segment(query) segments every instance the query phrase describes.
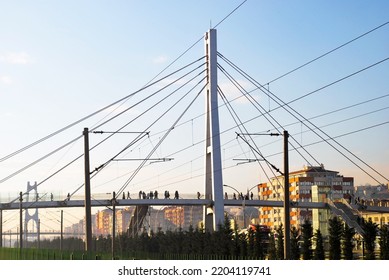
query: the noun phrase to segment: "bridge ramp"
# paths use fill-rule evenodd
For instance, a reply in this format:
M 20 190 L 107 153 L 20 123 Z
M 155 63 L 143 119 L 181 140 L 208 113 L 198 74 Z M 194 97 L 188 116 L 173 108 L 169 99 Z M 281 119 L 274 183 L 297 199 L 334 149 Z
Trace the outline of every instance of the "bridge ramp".
M 147 205 L 139 205 L 135 207 L 134 213 L 131 218 L 129 223 L 128 230 L 128 235 L 133 237 L 139 234 L 143 229 L 143 223 L 146 216 L 147 215 L 149 206 Z

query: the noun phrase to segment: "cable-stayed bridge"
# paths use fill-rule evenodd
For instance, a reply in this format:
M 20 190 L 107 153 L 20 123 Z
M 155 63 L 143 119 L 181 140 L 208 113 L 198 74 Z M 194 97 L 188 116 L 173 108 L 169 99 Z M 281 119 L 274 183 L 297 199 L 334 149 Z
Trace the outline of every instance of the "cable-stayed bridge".
M 288 160 L 284 161 L 284 168 L 277 167 L 269 157 L 263 153 L 250 132 L 256 124 L 249 128 L 248 124 L 259 119 L 270 123 L 272 132 L 266 131 L 257 135 L 278 136 L 285 135 L 287 125 L 283 124 L 273 116 L 273 111 L 282 110 L 292 115 L 296 122 L 318 138 L 318 142 L 327 144 L 337 152 L 339 157 L 343 156 L 379 184 L 389 180 L 383 174 L 339 143 L 336 138 L 331 136 L 291 107 L 297 99 L 287 102 L 283 101 L 266 87 L 256 81 L 226 57 L 217 51 L 216 42 L 216 30 L 212 29 L 204 35 L 205 49 L 205 56 L 160 79 L 150 83 L 143 88 L 19 150 L 2 158 L 1 161 L 5 161 L 78 124 L 101 113 L 111 111 L 96 125 L 90 128 L 84 128 L 84 133 L 69 141 L 1 179 L 0 183 L 5 183 L 53 155 L 83 139 L 85 148 L 83 153 L 71 159 L 67 163 L 39 182 L 38 185 L 47 184 L 73 164 L 83 159 L 84 181 L 78 188 L 69 192 L 69 199 L 44 201 L 37 199 L 33 201 L 25 201 L 23 193 L 13 201 L 0 204 L 0 210 L 67 208 L 86 208 L 86 231 L 91 231 L 88 219 L 92 207 L 191 205 L 204 206 L 204 225 L 207 230 L 216 230 L 218 224 L 224 220 L 224 206 L 255 206 L 307 208 L 332 208 L 329 202 L 284 201 L 224 199 L 223 182 L 227 168 L 222 163 L 222 150 L 221 135 L 232 131 L 230 141 L 243 140 L 237 144 L 242 147 L 245 163 L 256 162 L 266 178 L 275 177 L 277 173 L 287 177 Z M 205 198 L 155 199 L 131 199 L 121 198 L 125 192 L 141 182 L 135 182 L 138 175 L 148 168 L 148 177 L 155 178 L 151 163 L 164 163 L 178 160 L 178 166 L 165 171 L 167 175 L 181 166 L 187 166 L 200 159 L 204 164 L 198 169 L 191 168 L 185 179 L 179 178 L 172 181 L 179 182 L 195 178 L 201 178 L 196 183 L 196 190 L 201 190 Z M 92 199 L 91 188 L 102 174 L 114 164 L 131 162 L 136 164 L 115 179 L 124 178 L 120 184 L 113 184 L 116 191 L 111 198 L 101 199 Z M 243 100 L 255 108 L 257 114 L 242 119 L 236 109 L 232 104 L 234 100 L 229 97 L 226 89 L 219 84 L 217 73 L 221 73 Z M 284 156 L 292 151 L 312 166 L 321 164 L 308 150 L 308 146 L 316 144 L 304 145 L 291 133 L 289 138 L 285 139 L 291 148 L 277 153 Z M 203 93 L 205 97 L 205 111 L 202 115 L 206 126 L 197 130 L 192 124 L 199 114 L 184 121 L 184 117 Z M 258 91 L 275 104 L 275 108 L 265 108 L 251 92 Z M 103 157 L 97 156 L 100 163 L 91 168 L 89 154 L 96 151 L 104 152 L 108 150 L 112 153 Z M 173 134 L 174 146 L 189 140 L 189 145 L 174 149 L 170 147 L 166 153 L 163 149 L 165 142 Z M 223 110 L 233 119 L 233 125 L 222 130 L 219 125 L 224 119 L 218 113 Z M 132 118 L 128 116 L 125 123 L 118 123 L 118 118 L 137 109 L 138 104 L 148 104 Z M 387 58 L 331 83 L 335 84 L 385 62 Z M 202 146 L 201 151 L 186 162 L 184 152 L 198 145 Z M 387 213 L 387 206 L 365 205 L 364 211 Z M 131 135 L 130 141 L 122 139 L 108 147 L 100 148 L 115 137 L 125 135 Z M 165 116 L 176 112 L 172 122 L 159 123 Z M 192 123 L 191 130 L 174 134 L 180 127 Z M 103 140 L 89 139 L 91 133 L 106 136 Z M 85 191 L 84 199 L 74 199 L 80 190 Z M 154 117 L 145 124 L 143 116 L 149 113 Z M 141 121 L 143 125 L 134 125 L 137 130 L 125 131 L 133 124 Z M 226 68 L 231 68 L 238 73 L 240 78 L 236 78 Z M 138 152 L 142 149 L 147 151 L 135 158 L 134 151 Z M 168 106 L 162 110 L 156 107 L 165 102 Z M 302 96 L 301 98 L 315 94 L 319 89 Z M 153 89 L 152 93 L 147 95 L 138 94 Z M 283 193 L 288 193 L 288 186 L 284 186 Z M 201 140 L 196 139 L 198 134 L 204 135 Z M 175 100 L 168 99 L 178 92 Z M 151 139 L 150 134 L 153 129 L 155 138 Z M 251 89 L 245 89 L 246 83 L 251 85 Z M 178 103 L 183 104 L 178 111 L 176 107 Z M 163 91 L 163 97 L 154 98 Z M 171 183 L 161 184 L 164 189 Z M 166 78 L 174 81 L 166 84 Z M 109 182 L 106 177 L 101 184 Z M 217 104 L 219 99 L 223 101 L 222 105 Z M 129 106 L 125 103 L 130 101 L 134 101 Z M 228 159 L 235 159 L 235 154 Z M 387 122 L 376 124 L 382 126 Z M 198 106 L 194 111 L 198 113 Z M 152 183 L 147 183 L 149 188 Z M 218 59 L 225 64 L 219 63 Z M 241 82 L 244 77 L 245 83 Z

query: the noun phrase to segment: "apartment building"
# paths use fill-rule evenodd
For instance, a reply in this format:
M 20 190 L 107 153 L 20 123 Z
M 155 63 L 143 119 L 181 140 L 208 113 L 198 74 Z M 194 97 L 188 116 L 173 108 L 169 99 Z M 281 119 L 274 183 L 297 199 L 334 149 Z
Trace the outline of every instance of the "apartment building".
M 304 166 L 303 169 L 295 171 L 289 173 L 289 189 L 290 201 L 292 202 L 326 202 L 328 198 L 334 201 L 340 201 L 343 199 L 350 200 L 354 194 L 354 178 L 341 176 L 338 171 L 326 170 L 322 164 L 321 166 Z M 297 208 L 292 206 L 290 209 L 290 225 L 299 228 L 307 218 L 312 222 L 314 229 L 320 229 L 324 235 L 327 231 L 328 220 L 330 216 L 328 209 L 307 209 Z M 258 184 L 259 199 L 263 200 L 284 200 L 284 176 L 279 176 L 271 178 L 271 182 Z M 260 207 L 260 224 L 268 226 L 272 228 L 279 227 L 283 222 L 284 213 L 283 208 L 265 207 Z

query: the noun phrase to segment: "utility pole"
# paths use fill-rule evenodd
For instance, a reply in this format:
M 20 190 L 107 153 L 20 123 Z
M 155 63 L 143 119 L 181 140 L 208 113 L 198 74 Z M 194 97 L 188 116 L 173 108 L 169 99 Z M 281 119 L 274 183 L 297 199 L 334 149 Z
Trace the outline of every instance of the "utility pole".
M 284 137 L 284 206 L 284 232 L 285 230 L 284 237 L 284 259 L 289 261 L 290 257 L 290 207 L 289 203 L 290 198 L 289 193 L 289 167 L 288 144 L 288 138 L 289 136 L 288 131 L 284 131 L 283 135 Z
M 89 147 L 89 132 L 88 128 L 84 128 L 83 134 L 84 138 L 84 161 L 85 183 L 85 219 L 86 223 L 85 228 L 86 232 L 86 236 L 85 251 L 87 252 L 91 252 L 92 250 L 92 235 L 91 212 L 91 203 L 90 180 L 90 170 Z
M 111 246 L 112 254 L 112 260 L 116 259 L 115 258 L 115 244 L 116 226 L 116 195 L 114 191 L 113 193 L 113 197 L 111 201 L 112 203 L 112 212 L 113 210 L 112 217 L 112 248 Z
M 60 235 L 60 250 L 62 254 L 63 248 L 63 210 L 61 210 L 61 217 L 60 222 L 61 226 L 60 233 L 61 237 Z
M 2 222 L 3 224 L 2 219 L 2 209 L 0 209 L 0 248 L 4 247 L 3 246 L 2 243 L 3 245 L 2 241 L 3 243 L 3 235 Z
M 37 228 L 37 235 L 38 249 L 40 249 L 40 219 L 38 219 Z
M 20 192 L 19 199 L 19 214 L 20 218 L 19 225 L 20 230 L 19 235 L 19 243 L 20 259 L 22 255 L 23 241 L 23 215 L 22 208 L 23 194 L 24 193 Z

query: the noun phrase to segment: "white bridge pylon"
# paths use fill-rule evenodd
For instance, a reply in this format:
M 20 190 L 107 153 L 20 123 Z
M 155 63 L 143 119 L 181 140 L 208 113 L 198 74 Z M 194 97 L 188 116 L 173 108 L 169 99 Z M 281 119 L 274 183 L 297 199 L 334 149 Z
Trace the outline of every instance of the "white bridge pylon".
M 26 208 L 25 215 L 25 219 L 24 226 L 26 230 L 30 221 L 33 221 L 35 227 L 34 227 L 36 231 L 34 232 L 39 232 L 39 221 L 38 208 Z M 37 182 L 35 182 L 32 186 L 29 181 L 27 184 L 26 200 L 30 202 L 31 194 L 33 195 L 32 201 L 33 203 L 39 200 L 38 192 L 37 187 Z M 26 241 L 27 239 L 27 231 L 24 231 L 24 237 Z M 29 210 L 34 210 L 33 214 L 29 214 Z
M 218 108 L 218 98 L 217 89 L 218 85 L 217 76 L 217 42 L 216 29 L 210 29 L 205 35 L 206 71 L 207 69 L 206 108 L 206 122 L 205 127 L 206 131 L 205 162 L 205 198 L 212 200 L 212 204 L 204 207 L 203 215 L 204 226 L 207 231 L 217 230 L 219 224 L 223 224 L 224 218 L 223 185 L 220 140 Z

